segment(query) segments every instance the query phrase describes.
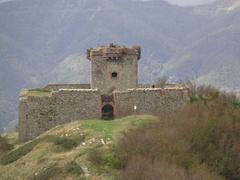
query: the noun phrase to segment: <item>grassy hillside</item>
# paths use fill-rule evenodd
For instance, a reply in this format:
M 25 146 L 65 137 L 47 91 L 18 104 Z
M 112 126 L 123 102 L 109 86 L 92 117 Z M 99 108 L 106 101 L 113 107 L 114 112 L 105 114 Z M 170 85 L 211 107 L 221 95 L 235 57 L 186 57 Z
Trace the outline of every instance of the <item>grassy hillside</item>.
M 191 86 L 191 101 L 178 112 L 174 113 L 167 117 L 139 116 L 132 116 L 112 121 L 93 120 L 79 121 L 56 127 L 37 138 L 25 144 L 17 144 L 15 135 L 0 136 L 0 179 L 28 179 L 32 180 L 39 179 L 74 179 L 101 179 L 105 180 L 109 179 L 126 180 L 155 180 L 159 179 L 184 180 L 238 180 L 240 177 L 240 158 L 239 154 L 240 144 L 240 102 L 235 95 L 223 93 L 216 89 L 211 87 L 199 87 Z
M 96 151 L 111 152 L 112 145 L 121 137 L 121 133 L 132 127 L 138 127 L 149 121 L 155 121 L 157 118 L 150 116 L 133 116 L 113 121 L 89 120 L 79 121 L 57 127 L 51 130 L 34 140 L 25 144 L 16 144 L 16 135 L 8 135 L 6 139 L 9 139 L 11 144 L 14 144 L 15 148 L 7 154 L 2 157 L 2 165 L 0 165 L 0 179 L 2 180 L 9 179 L 7 180 L 40 179 L 85 179 L 86 176 L 89 179 L 112 179 L 117 171 L 110 168 L 109 164 L 113 163 L 111 153 L 108 153 L 104 160 L 106 164 L 100 168 L 95 168 L 90 161 L 98 162 L 98 159 L 94 156 Z M 0 143 L 0 150 L 1 148 L 1 141 Z

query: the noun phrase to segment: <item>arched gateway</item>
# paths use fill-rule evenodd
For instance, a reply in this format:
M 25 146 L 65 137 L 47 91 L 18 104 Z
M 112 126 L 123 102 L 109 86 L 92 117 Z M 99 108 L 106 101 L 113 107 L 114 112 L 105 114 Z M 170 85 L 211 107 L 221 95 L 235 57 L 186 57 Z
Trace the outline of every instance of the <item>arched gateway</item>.
M 112 105 L 111 104 L 107 104 L 103 106 L 102 109 L 102 119 L 109 120 L 115 119 L 114 118 L 114 109 Z

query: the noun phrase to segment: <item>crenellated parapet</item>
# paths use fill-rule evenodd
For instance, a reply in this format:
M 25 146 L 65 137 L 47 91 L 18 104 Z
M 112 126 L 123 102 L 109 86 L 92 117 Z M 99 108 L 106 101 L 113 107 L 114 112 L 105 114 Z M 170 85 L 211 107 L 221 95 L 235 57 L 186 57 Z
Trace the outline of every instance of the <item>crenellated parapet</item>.
M 138 61 L 141 57 L 141 48 L 140 46 L 136 46 L 128 47 L 111 44 L 110 44 L 106 46 L 102 46 L 95 48 L 91 48 L 87 50 L 87 58 L 90 60 L 97 59 L 95 58 L 100 58 L 106 60 L 121 60 L 122 58 L 123 57 L 127 55 L 128 56 L 137 56 Z

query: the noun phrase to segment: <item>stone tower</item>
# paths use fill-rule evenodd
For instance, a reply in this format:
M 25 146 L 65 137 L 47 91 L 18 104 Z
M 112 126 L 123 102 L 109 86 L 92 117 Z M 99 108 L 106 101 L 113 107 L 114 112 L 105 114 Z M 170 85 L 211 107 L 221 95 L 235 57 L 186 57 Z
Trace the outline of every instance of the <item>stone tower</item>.
M 126 90 L 132 88 L 137 88 L 138 80 L 138 61 L 141 55 L 141 48 L 138 46 L 134 46 L 130 48 L 123 46 L 119 46 L 112 44 L 106 46 L 102 46 L 95 48 L 91 48 L 87 50 L 87 57 L 91 62 L 91 89 L 98 89 L 101 94 L 106 95 L 111 95 L 114 90 Z

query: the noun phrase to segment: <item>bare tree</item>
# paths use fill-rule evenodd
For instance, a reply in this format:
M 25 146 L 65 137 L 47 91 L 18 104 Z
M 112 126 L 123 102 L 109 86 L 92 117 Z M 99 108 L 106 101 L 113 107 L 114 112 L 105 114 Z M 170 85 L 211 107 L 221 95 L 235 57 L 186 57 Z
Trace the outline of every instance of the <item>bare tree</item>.
M 166 86 L 168 79 L 168 77 L 166 76 L 162 76 L 158 78 L 156 83 L 157 87 L 164 88 Z

